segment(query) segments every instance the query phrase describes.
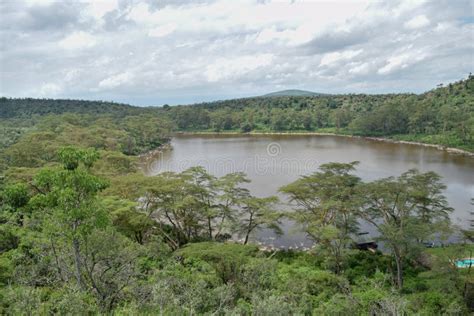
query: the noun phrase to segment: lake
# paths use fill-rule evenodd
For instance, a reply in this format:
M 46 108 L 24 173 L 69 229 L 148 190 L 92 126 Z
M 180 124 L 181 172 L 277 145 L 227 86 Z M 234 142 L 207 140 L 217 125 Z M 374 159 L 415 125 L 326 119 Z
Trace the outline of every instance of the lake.
M 172 149 L 166 150 L 144 164 L 145 173 L 152 175 L 165 171 L 179 172 L 199 164 L 218 177 L 231 172 L 245 172 L 252 181 L 247 187 L 257 196 L 277 195 L 278 188 L 295 180 L 300 176 L 315 172 L 319 165 L 330 162 L 360 162 L 355 173 L 364 180 L 368 181 L 391 176 L 397 176 L 410 169 L 416 168 L 423 172 L 434 171 L 443 177 L 443 181 L 447 188 L 445 193 L 451 207 L 455 209 L 452 215 L 452 221 L 464 227 L 469 227 L 470 212 L 474 210 L 474 206 L 470 206 L 470 199 L 474 197 L 474 158 L 453 154 L 433 148 L 414 145 L 389 143 L 350 137 L 305 135 L 176 135 L 171 142 Z M 284 235 L 276 238 L 270 231 L 261 231 L 255 237 L 258 241 L 279 247 L 308 246 L 309 243 L 301 233 L 297 233 L 292 223 L 286 221 L 283 225 Z M 362 225 L 362 230 L 371 231 L 370 226 Z

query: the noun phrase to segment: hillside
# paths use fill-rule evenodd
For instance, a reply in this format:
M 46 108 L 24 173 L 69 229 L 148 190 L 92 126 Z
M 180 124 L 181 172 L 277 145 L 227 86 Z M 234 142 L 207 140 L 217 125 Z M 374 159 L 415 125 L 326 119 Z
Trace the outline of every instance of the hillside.
M 2 97 L 0 100 L 0 118 L 6 118 L 21 117 L 26 118 L 35 115 L 44 115 L 68 113 L 97 114 L 103 114 L 107 113 L 119 116 L 123 116 L 137 113 L 143 111 L 140 109 L 129 105 L 112 102 L 79 100 L 59 99 L 45 99 L 23 98 L 10 98 Z

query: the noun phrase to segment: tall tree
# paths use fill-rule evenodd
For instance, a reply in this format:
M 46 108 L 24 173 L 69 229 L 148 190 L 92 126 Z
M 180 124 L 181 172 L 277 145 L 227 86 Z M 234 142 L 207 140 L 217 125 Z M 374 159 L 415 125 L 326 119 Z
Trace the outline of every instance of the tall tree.
M 442 193 L 445 187 L 440 181 L 440 176 L 433 172 L 421 173 L 416 170 L 411 170 L 396 178 L 392 177 L 375 181 L 361 186 L 361 195 L 364 201 L 359 213 L 361 217 L 376 227 L 380 235 L 379 239 L 390 249 L 395 260 L 397 273 L 396 278 L 396 285 L 401 289 L 403 285 L 403 261 L 421 245 L 421 241 L 431 237 L 434 233 L 439 232 L 442 226 L 449 224 L 449 214 L 452 210 L 448 205 L 446 199 Z
M 66 147 L 59 150 L 58 155 L 63 167 L 59 169 L 42 169 L 34 179 L 34 185 L 41 192 L 32 201 L 37 205 L 41 205 L 49 211 L 50 234 L 51 238 L 57 237 L 59 233 L 70 242 L 73 252 L 76 280 L 79 288 L 85 288 L 83 277 L 84 271 L 83 265 L 84 259 L 81 250 L 81 245 L 94 228 L 104 226 L 107 220 L 106 214 L 99 205 L 96 197 L 97 193 L 106 188 L 108 183 L 104 180 L 91 174 L 89 170 L 99 157 L 97 152 L 93 150 L 82 150 L 71 147 Z
M 250 235 L 256 230 L 266 228 L 274 230 L 277 234 L 281 234 L 281 229 L 279 226 L 279 221 L 281 217 L 281 213 L 275 210 L 276 204 L 278 202 L 278 198 L 274 196 L 271 197 L 261 198 L 250 196 L 244 199 L 239 218 L 240 223 L 238 227 L 238 232 L 244 236 L 244 244 L 248 243 Z
M 318 245 L 329 254 L 333 261 L 335 272 L 338 273 L 342 270 L 343 253 L 350 243 L 350 234 L 357 232 L 357 223 L 355 214 L 358 208 L 359 201 L 356 188 L 361 179 L 351 173 L 355 170 L 356 161 L 351 163 L 329 163 L 320 166 L 320 170 L 308 176 L 304 176 L 292 183 L 279 189 L 290 197 L 290 201 L 295 203 L 297 207 L 293 217 L 301 226 L 306 234 Z

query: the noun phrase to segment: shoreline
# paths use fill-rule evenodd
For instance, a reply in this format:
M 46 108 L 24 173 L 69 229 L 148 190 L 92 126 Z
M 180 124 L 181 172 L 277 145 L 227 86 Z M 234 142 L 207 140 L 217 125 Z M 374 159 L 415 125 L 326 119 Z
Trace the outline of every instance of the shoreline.
M 362 136 L 354 135 L 349 135 L 332 133 L 324 132 L 251 132 L 247 133 L 235 132 L 211 132 L 207 131 L 201 132 L 175 132 L 171 135 L 230 135 L 234 136 L 239 135 L 243 136 L 248 135 L 270 135 L 291 136 L 293 135 L 298 136 L 302 136 L 306 135 L 311 136 L 335 136 L 340 137 L 361 139 L 365 140 L 383 142 L 391 143 L 396 144 L 413 145 L 417 146 L 428 147 L 447 152 L 447 153 L 466 156 L 474 158 L 474 152 L 452 147 L 448 147 L 441 145 L 418 142 L 412 141 L 396 140 L 387 138 L 379 137 Z
M 165 143 L 154 149 L 143 153 L 136 156 L 139 160 L 146 160 L 152 158 L 157 154 L 162 153 L 164 150 L 171 149 L 171 142 L 169 141 Z

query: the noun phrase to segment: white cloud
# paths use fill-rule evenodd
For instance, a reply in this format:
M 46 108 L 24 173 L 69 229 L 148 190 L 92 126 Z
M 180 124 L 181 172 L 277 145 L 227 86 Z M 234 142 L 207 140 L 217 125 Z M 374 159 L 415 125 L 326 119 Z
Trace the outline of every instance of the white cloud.
M 71 69 L 65 72 L 64 80 L 68 82 L 73 81 L 78 78 L 80 74 L 80 70 L 78 69 Z
M 353 74 L 354 75 L 364 75 L 370 72 L 370 64 L 368 63 L 361 63 L 363 64 L 359 64 L 349 69 L 349 73 Z
M 404 23 L 404 26 L 409 29 L 416 29 L 428 26 L 430 23 L 429 19 L 424 15 L 419 15 L 415 17 Z
M 290 45 L 298 45 L 309 42 L 313 37 L 316 29 L 305 27 L 307 26 L 302 26 L 295 29 L 288 29 L 276 31 L 274 27 L 266 28 L 257 34 L 255 41 L 258 44 L 267 44 L 273 42 L 283 42 Z
M 426 54 L 421 51 L 415 51 L 411 52 L 408 52 L 393 56 L 388 59 L 385 66 L 384 66 L 378 70 L 378 73 L 383 75 L 391 73 L 398 70 L 403 69 L 422 60 L 426 58 Z
M 356 1 L 346 2 L 342 5 L 336 2 L 326 2 L 270 1 L 244 0 L 240 1 L 230 0 L 216 0 L 203 4 L 191 4 L 180 6 L 167 6 L 159 10 L 152 10 L 148 4 L 140 3 L 134 6 L 127 14 L 128 19 L 140 25 L 151 26 L 159 26 L 174 23 L 178 25 L 179 30 L 198 33 L 209 32 L 224 34 L 238 30 L 243 30 L 268 33 L 277 26 L 281 32 L 274 33 L 272 39 L 288 39 L 288 34 L 293 34 L 292 38 L 301 36 L 304 32 L 313 34 L 336 23 L 344 21 L 363 11 L 367 4 L 366 1 Z
M 363 52 L 363 51 L 364 50 L 361 49 L 357 50 L 350 50 L 325 54 L 322 58 L 320 64 L 320 66 L 326 66 L 335 63 L 339 61 L 345 61 L 350 60 L 354 57 L 357 56 Z
M 394 14 L 398 17 L 412 12 L 421 7 L 429 1 L 427 0 L 400 0 L 402 1 L 398 1 L 398 4 L 393 10 Z M 397 3 L 395 0 L 394 3 Z
M 239 77 L 249 72 L 258 68 L 270 65 L 274 57 L 272 54 L 261 54 L 254 56 L 243 56 L 235 58 L 228 59 L 224 58 L 220 58 L 212 64 L 208 66 L 205 72 L 206 77 L 208 81 L 213 82 L 226 79 Z
M 117 9 L 118 7 L 118 0 L 93 0 L 88 3 L 88 8 L 86 9 L 87 13 L 97 19 L 101 18 L 107 13 Z
M 130 73 L 126 72 L 124 73 L 118 74 L 105 79 L 99 82 L 99 88 L 106 89 L 110 89 L 115 88 L 121 86 L 130 82 L 133 76 Z
M 176 28 L 176 25 L 174 24 L 167 24 L 165 25 L 156 27 L 148 31 L 148 36 L 153 37 L 163 37 L 168 35 L 174 32 Z
M 25 2 L 29 5 L 47 5 L 51 4 L 55 2 L 55 0 L 26 0 Z
M 96 37 L 88 33 L 81 31 L 77 32 L 75 32 L 69 35 L 63 39 L 58 43 L 61 48 L 70 50 L 74 50 L 93 47 L 96 43 Z
M 99 99 L 104 98 L 142 104 L 177 103 L 181 100 L 192 101 L 182 96 L 193 95 L 195 101 L 201 101 L 200 96 L 220 98 L 234 96 L 236 92 L 249 95 L 279 87 L 312 89 L 323 92 L 389 92 L 394 90 L 422 92 L 440 82 L 461 78 L 472 70 L 472 38 L 474 24 L 466 20 L 466 12 L 471 12 L 469 1 L 368 1 L 230 0 L 174 0 L 152 1 L 126 0 L 62 1 L 32 0 L 1 2 L 0 42 L 10 43 L 0 50 L 1 88 L 3 95 L 24 96 L 41 92 L 64 96 Z M 153 102 L 143 101 L 144 94 Z
M 61 92 L 61 87 L 58 85 L 54 83 L 45 83 L 40 87 L 39 91 L 39 95 L 41 96 L 48 97 L 55 96 Z

